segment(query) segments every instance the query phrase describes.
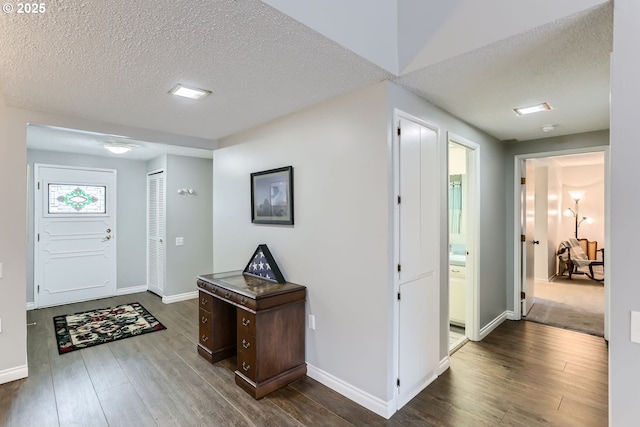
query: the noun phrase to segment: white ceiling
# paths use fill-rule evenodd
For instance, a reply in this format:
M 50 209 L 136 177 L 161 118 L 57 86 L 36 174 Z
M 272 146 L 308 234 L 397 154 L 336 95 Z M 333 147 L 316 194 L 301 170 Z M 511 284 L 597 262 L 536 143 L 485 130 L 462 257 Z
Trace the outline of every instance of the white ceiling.
M 46 2 L 47 12 L 37 16 L 3 14 L 0 29 L 0 85 L 6 105 L 201 138 L 215 140 L 346 92 L 386 79 L 392 80 L 498 139 L 528 140 L 609 128 L 609 58 L 612 42 L 612 4 L 603 0 L 566 0 L 556 7 L 548 0 L 544 9 L 538 2 L 519 3 L 522 13 L 513 13 L 507 0 L 486 0 L 483 15 L 469 15 L 477 3 L 470 0 L 450 0 L 446 9 L 437 1 L 380 0 L 378 14 L 396 10 L 396 16 L 389 17 L 396 23 L 397 68 L 365 59 L 370 53 L 357 54 L 342 45 L 359 50 L 342 39 L 340 44 L 259 0 L 155 1 L 142 4 L 128 0 L 92 1 L 86 0 Z M 326 0 L 309 2 L 347 10 L 346 18 L 335 19 L 335 25 L 355 24 L 375 2 L 360 0 Z M 198 102 L 171 97 L 166 92 L 179 82 L 211 90 L 214 94 Z M 421 32 L 418 20 L 410 7 L 423 11 L 426 4 L 439 11 L 434 17 L 446 25 Z M 555 110 L 520 118 L 511 109 L 543 101 L 549 102 Z M 365 47 L 374 44 L 355 29 L 342 32 L 341 37 L 352 35 Z M 559 124 L 555 131 L 543 133 L 540 126 L 551 123 Z M 534 10 L 551 10 L 555 13 L 538 14 L 538 22 L 531 19 Z M 570 6 L 577 12 L 560 19 L 548 20 L 568 12 Z M 509 36 L 493 27 L 507 28 L 513 35 Z M 450 50 L 446 40 L 452 41 L 456 30 L 458 35 Z M 401 26 L 404 18 L 414 26 Z M 402 40 L 422 41 L 410 45 Z

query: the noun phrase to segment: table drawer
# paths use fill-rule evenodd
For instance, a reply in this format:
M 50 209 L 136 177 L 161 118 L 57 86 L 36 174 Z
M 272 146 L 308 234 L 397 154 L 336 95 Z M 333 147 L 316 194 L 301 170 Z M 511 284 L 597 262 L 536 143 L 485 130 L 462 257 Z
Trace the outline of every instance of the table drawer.
M 256 381 L 256 361 L 255 352 L 244 352 L 239 347 L 237 354 L 237 370 L 252 381 Z
M 252 335 L 245 331 L 241 331 L 238 335 L 237 342 L 237 349 L 246 353 L 251 353 L 255 355 L 256 351 L 256 337 Z
M 199 307 L 204 310 L 211 312 L 212 310 L 212 301 L 213 297 L 210 295 L 204 292 L 200 291 L 199 296 Z
M 240 336 L 248 334 L 255 337 L 256 325 L 256 315 L 248 312 L 238 307 L 237 312 L 237 327 L 238 335 Z
M 213 344 L 211 334 L 211 313 L 201 309 L 199 311 L 199 342 L 202 346 L 208 348 L 206 349 L 212 350 L 212 346 Z

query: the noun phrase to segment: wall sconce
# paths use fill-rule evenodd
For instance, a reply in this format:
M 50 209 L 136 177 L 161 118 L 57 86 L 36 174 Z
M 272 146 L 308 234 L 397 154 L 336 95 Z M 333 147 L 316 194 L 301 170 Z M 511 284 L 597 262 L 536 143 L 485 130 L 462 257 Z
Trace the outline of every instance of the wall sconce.
M 178 189 L 177 192 L 180 195 L 196 195 L 196 191 L 192 189 L 188 189 L 184 188 L 182 189 Z
M 593 220 L 585 216 L 579 219 L 579 202 L 584 195 L 586 191 L 580 191 L 576 190 L 574 191 L 570 191 L 568 192 L 575 203 L 574 209 L 568 208 L 564 211 L 563 215 L 567 217 L 575 217 L 575 238 L 578 239 L 578 229 L 581 223 L 585 221 L 592 224 Z

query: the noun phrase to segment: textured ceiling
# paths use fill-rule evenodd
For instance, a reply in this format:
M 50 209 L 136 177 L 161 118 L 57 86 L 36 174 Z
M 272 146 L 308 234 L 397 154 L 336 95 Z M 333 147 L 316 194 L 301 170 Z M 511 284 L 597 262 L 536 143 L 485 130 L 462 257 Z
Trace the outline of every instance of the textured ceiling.
M 7 105 L 42 111 L 63 113 L 75 116 L 211 139 L 222 137 L 345 92 L 385 79 L 388 75 L 385 71 L 258 0 L 222 1 L 167 1 L 139 2 L 128 0 L 103 1 L 49 1 L 44 15 L 3 14 L 0 29 L 0 80 Z M 166 94 L 178 82 L 211 90 L 214 94 L 197 103 Z
M 398 78 L 396 82 L 417 93 L 431 102 L 500 139 L 526 140 L 605 129 L 609 129 L 609 90 L 610 54 L 612 47 L 612 5 L 608 3 L 539 27 Z M 514 113 L 513 108 L 534 105 L 546 101 L 554 108 L 550 111 L 521 117 Z M 545 134 L 541 128 L 544 124 L 558 124 L 557 129 Z
M 393 80 L 465 121 L 498 138 L 525 140 L 609 128 L 609 55 L 612 43 L 612 4 L 607 3 L 398 77 L 393 75 L 259 0 L 200 0 L 138 2 L 127 0 L 93 1 L 47 1 L 44 15 L 1 14 L 0 19 L 0 85 L 6 105 L 215 140 L 318 102 L 385 79 Z M 171 97 L 166 92 L 179 82 L 211 90 L 214 94 L 198 102 Z M 555 110 L 528 117 L 517 117 L 512 108 L 543 101 L 549 102 Z M 552 123 L 559 126 L 547 135 L 539 127 Z

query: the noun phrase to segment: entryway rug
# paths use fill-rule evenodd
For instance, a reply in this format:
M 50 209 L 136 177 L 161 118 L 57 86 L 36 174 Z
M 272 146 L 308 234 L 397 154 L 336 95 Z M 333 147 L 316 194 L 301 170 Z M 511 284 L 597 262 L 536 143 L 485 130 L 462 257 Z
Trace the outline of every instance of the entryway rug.
M 69 353 L 73 351 L 130 337 L 166 329 L 162 324 L 141 305 L 136 302 L 108 308 L 98 309 L 79 313 L 57 316 L 53 318 L 59 354 Z

